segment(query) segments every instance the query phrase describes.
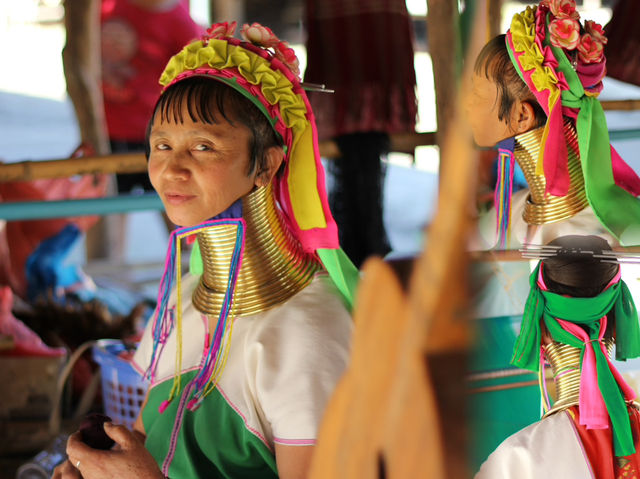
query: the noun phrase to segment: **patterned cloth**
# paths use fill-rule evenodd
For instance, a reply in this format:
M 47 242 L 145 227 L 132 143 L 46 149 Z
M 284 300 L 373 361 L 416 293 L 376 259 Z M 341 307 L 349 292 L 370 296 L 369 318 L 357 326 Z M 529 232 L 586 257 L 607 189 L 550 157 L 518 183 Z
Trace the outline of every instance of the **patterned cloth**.
M 375 131 L 390 133 L 414 131 L 416 114 L 415 79 L 411 24 L 404 0 L 306 0 L 308 39 L 307 46 L 308 64 L 304 81 L 325 84 L 336 92 L 331 94 L 313 92 L 309 95 L 315 114 L 320 138 L 325 139 L 350 133 Z

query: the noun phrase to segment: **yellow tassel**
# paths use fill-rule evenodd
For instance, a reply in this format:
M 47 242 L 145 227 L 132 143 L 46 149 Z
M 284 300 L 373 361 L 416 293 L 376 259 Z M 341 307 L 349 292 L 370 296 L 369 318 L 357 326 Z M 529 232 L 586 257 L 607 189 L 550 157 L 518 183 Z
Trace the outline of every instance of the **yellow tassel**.
M 538 159 L 536 165 L 536 175 L 544 175 L 544 153 L 545 147 L 549 132 L 549 120 L 547 120 L 543 132 L 540 147 Z M 559 103 L 558 101 L 560 97 L 560 90 L 556 89 L 551 92 L 549 100 L 549 111 L 548 118 L 551 118 L 551 114 L 554 109 Z

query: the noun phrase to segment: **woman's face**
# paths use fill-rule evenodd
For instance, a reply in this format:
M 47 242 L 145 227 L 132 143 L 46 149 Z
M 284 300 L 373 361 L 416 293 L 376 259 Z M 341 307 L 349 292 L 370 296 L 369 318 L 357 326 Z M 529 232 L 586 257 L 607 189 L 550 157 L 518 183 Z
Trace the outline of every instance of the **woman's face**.
M 495 83 L 484 76 L 474 73 L 472 79 L 472 88 L 465 100 L 465 107 L 468 119 L 471 126 L 475 143 L 479 146 L 484 147 L 492 147 L 502 140 L 514 136 L 514 131 L 508 122 L 499 119 L 498 113 L 499 109 L 498 89 Z
M 193 121 L 183 105 L 183 122 L 161 121 L 159 113 L 155 117 L 150 134 L 150 154 L 148 168 L 149 176 L 152 184 L 162 200 L 169 219 L 175 224 L 183 227 L 194 226 L 222 212 L 237 200 L 251 191 L 256 183 L 256 176 L 254 172 L 249 175 L 249 141 L 252 133 L 246 126 L 236 122 L 232 125 L 221 114 L 217 113 L 218 124 L 211 124 Z

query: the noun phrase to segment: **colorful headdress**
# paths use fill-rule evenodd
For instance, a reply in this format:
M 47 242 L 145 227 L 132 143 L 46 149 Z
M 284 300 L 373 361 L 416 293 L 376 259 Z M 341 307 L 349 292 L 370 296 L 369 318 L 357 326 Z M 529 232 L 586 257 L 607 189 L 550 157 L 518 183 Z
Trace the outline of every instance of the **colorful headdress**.
M 569 177 L 567 143 L 563 129 L 563 116 L 575 119 L 586 193 L 589 204 L 600 221 L 613 235 L 624 243 L 639 243 L 640 217 L 640 203 L 635 197 L 640 194 L 640 179 L 611 146 L 603 109 L 597 98 L 602 88 L 602 80 L 606 72 L 606 61 L 602 49 L 607 40 L 600 24 L 587 20 L 581 26 L 574 0 L 544 0 L 536 7 L 530 7 L 513 17 L 510 30 L 506 34 L 507 49 L 518 74 L 534 94 L 547 115 L 536 173 L 546 176 L 546 193 L 556 196 L 565 196 L 569 188 Z
M 165 88 L 190 76 L 208 76 L 225 83 L 241 93 L 258 107 L 271 122 L 275 131 L 283 140 L 285 151 L 285 169 L 282 177 L 276 179 L 275 192 L 278 201 L 290 223 L 290 227 L 306 252 L 316 252 L 350 306 L 358 274 L 339 247 L 337 227 L 329 209 L 325 185 L 324 172 L 320 159 L 315 121 L 307 96 L 299 78 L 298 60 L 292 48 L 276 37 L 270 29 L 256 23 L 243 26 L 242 33 L 247 42 L 232 38 L 237 22 L 214 24 L 202 39 L 191 43 L 169 61 L 159 81 Z
M 635 452 L 635 448 L 625 401 L 634 399 L 636 394 L 626 383 L 610 361 L 603 340 L 609 312 L 615 310 L 616 359 L 623 360 L 640 356 L 640 329 L 637 312 L 631 295 L 626 284 L 620 277 L 620 269 L 602 293 L 594 297 L 569 297 L 548 291 L 542 275 L 543 264 L 541 261 L 530 276 L 530 291 L 525 307 L 520 334 L 516 340 L 512 362 L 516 366 L 534 371 L 542 371 L 541 363 L 543 356 L 541 349 L 541 320 L 545 324 L 553 340 L 581 349 L 579 408 L 580 423 L 590 429 L 605 429 L 612 426 L 615 456 L 626 456 Z
M 242 34 L 246 41 L 233 38 L 237 22 L 214 24 L 202 38 L 187 45 L 169 61 L 159 81 L 166 88 L 185 79 L 196 76 L 208 77 L 224 83 L 244 95 L 266 116 L 283 142 L 285 168 L 282 176 L 274 178 L 274 194 L 292 233 L 299 241 L 304 252 L 317 254 L 341 294 L 348 308 L 352 307 L 358 271 L 340 248 L 337 227 L 329 209 L 325 186 L 324 173 L 319 154 L 315 119 L 299 77 L 298 60 L 292 48 L 276 37 L 270 29 L 256 23 L 242 26 Z M 232 321 L 227 321 L 233 299 L 234 286 L 242 261 L 242 243 L 244 239 L 244 220 L 240 218 L 229 218 L 224 214 L 194 227 L 177 229 L 171 236 L 165 271 L 159 292 L 158 305 L 153 326 L 154 343 L 150 368 L 147 373 L 153 375 L 162 348 L 175 324 L 180 337 L 180 271 L 176 264 L 180 264 L 180 239 L 221 221 L 238 225 L 238 237 L 232 260 L 228 286 L 216 329 L 207 356 L 195 381 L 188 388 L 195 393 L 188 407 L 193 410 L 213 387 L 222 371 L 226 354 L 224 337 L 230 338 Z M 178 285 L 178 298 L 177 311 L 169 310 L 167 301 L 176 277 Z M 178 350 L 176 378 L 168 401 L 164 402 L 161 409 L 166 408 L 169 402 L 180 390 L 179 370 L 181 354 Z

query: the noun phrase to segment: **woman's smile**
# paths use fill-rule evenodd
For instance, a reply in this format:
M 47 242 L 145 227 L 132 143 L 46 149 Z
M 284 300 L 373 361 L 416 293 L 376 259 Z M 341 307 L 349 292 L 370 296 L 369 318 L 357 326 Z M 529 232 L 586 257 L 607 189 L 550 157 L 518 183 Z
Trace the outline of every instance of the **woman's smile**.
M 197 197 L 194 195 L 175 193 L 165 193 L 164 195 L 165 201 L 172 205 L 180 205 L 193 199 Z

